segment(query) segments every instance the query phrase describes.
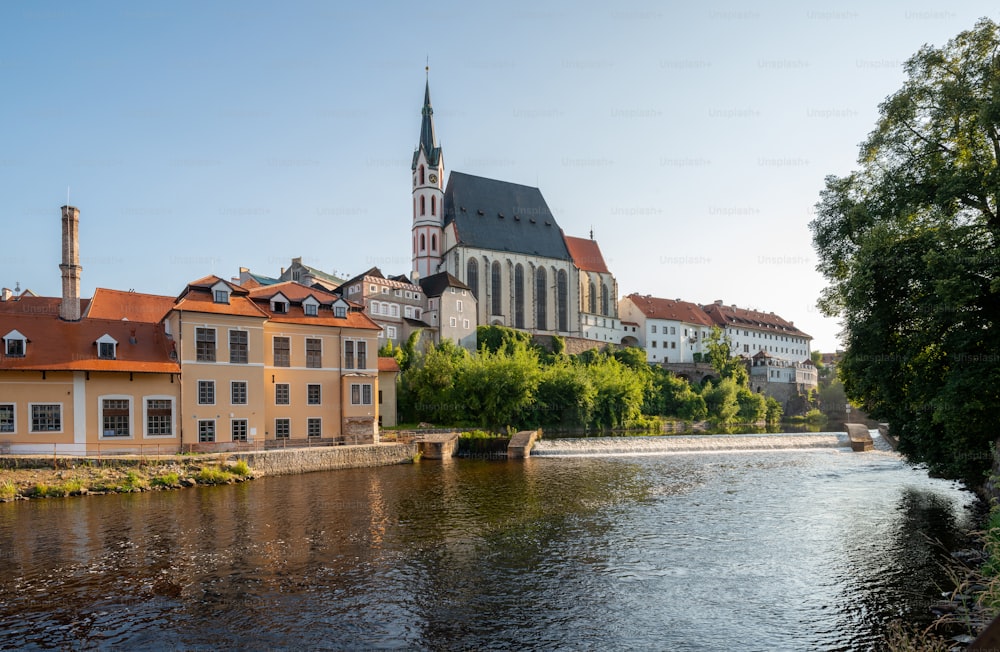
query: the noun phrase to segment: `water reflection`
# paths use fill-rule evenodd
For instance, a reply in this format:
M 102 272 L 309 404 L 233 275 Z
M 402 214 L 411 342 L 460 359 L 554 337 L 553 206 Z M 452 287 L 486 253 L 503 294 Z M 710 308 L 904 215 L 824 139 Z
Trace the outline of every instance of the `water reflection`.
M 891 617 L 923 613 L 943 579 L 930 537 L 949 543 L 969 521 L 965 508 L 971 498 L 949 484 L 929 479 L 887 454 L 851 455 L 830 450 L 769 453 L 721 453 L 638 458 L 531 458 L 522 462 L 455 461 L 262 479 L 243 485 L 162 493 L 2 504 L 0 510 L 0 616 L 6 624 L 0 642 L 5 647 L 250 648 L 421 649 L 871 649 Z

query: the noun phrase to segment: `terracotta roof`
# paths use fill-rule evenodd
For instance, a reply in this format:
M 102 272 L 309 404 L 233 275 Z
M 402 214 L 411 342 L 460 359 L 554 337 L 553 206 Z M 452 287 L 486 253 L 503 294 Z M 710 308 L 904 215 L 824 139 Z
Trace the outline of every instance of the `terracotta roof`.
M 580 238 L 564 235 L 565 242 L 575 265 L 581 270 L 602 273 L 610 273 L 606 265 L 597 242 L 591 239 Z
M 229 303 L 216 303 L 211 293 L 197 288 L 190 288 L 174 304 L 173 309 L 183 311 L 214 314 L 225 314 L 238 316 L 266 318 L 268 314 L 257 306 L 254 301 L 245 296 L 231 295 Z
M 331 309 L 320 307 L 317 316 L 306 316 L 301 306 L 293 304 L 289 308 L 288 313 L 270 313 L 268 317 L 270 322 L 341 328 L 376 330 L 381 330 L 381 326 L 376 323 L 364 312 L 360 310 L 348 310 L 345 318 L 339 318 L 334 316 Z
M 633 293 L 624 298 L 629 300 L 648 318 L 677 321 L 687 323 L 708 326 L 714 326 L 713 322 L 705 312 L 698 304 L 677 300 L 673 300 L 641 295 Z
M 41 297 L 34 295 L 26 295 L 21 294 L 18 298 L 0 302 L 0 314 L 4 315 L 11 314 L 34 314 L 58 316 L 61 303 L 61 297 Z M 89 304 L 90 299 L 81 299 L 81 314 L 84 314 Z
M 47 371 L 65 370 L 138 372 L 147 373 L 178 373 L 180 369 L 178 362 L 170 358 L 174 346 L 160 324 L 85 318 L 78 322 L 66 322 L 51 314 L 20 314 L 4 316 L 1 336 L 15 329 L 28 339 L 24 357 L 9 357 L 0 349 L 0 370 L 24 370 Z M 117 341 L 116 360 L 99 359 L 96 340 L 106 334 Z
M 127 319 L 132 322 L 158 323 L 173 307 L 175 301 L 174 297 L 97 288 L 85 314 L 87 318 L 117 320 Z
M 397 360 L 393 357 L 378 357 L 378 370 L 381 372 L 400 372 L 401 370 Z
M 288 281 L 251 289 L 248 296 L 256 300 L 265 299 L 269 300 L 279 292 L 292 302 L 300 302 L 311 295 L 322 304 L 329 305 L 338 300 L 339 296 L 315 287 L 309 287 L 293 281 Z
M 703 307 L 705 311 L 717 326 L 724 327 L 743 327 L 769 331 L 787 335 L 809 338 L 810 336 L 798 329 L 790 322 L 773 313 L 769 313 L 713 303 Z

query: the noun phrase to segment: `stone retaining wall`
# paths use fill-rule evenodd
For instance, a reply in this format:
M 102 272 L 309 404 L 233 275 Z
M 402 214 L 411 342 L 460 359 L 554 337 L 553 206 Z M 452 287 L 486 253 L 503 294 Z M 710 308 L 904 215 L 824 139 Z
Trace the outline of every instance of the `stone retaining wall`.
M 383 466 L 403 463 L 411 460 L 417 452 L 416 444 L 378 444 L 355 446 L 258 451 L 232 454 L 231 459 L 245 460 L 255 476 L 296 474 L 315 471 Z

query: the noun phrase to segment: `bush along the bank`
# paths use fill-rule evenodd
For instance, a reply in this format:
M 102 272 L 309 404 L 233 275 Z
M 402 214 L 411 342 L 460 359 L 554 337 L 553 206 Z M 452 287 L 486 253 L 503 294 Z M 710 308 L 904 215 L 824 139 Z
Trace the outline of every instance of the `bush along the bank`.
M 401 421 L 443 423 L 480 428 L 633 429 L 660 427 L 664 418 L 692 421 L 710 420 L 715 425 L 725 426 L 740 423 L 775 423 L 781 419 L 782 407 L 776 400 L 751 391 L 746 366 L 731 355 L 728 342 L 716 328 L 709 344 L 718 379 L 698 387 L 658 366 L 647 364 L 644 351 L 634 347 L 600 351 L 595 349 L 576 355 L 566 355 L 561 345 L 550 351 L 534 345 L 526 333 L 498 326 L 479 327 L 480 350 L 473 355 L 449 341 L 423 349 L 413 337 L 403 348 L 388 350 L 401 364 L 399 407 Z

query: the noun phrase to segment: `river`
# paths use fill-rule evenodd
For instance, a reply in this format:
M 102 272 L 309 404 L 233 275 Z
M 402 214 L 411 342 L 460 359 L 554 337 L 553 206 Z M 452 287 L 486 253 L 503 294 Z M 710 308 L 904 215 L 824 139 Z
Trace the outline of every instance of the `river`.
M 264 478 L 236 486 L 0 504 L 0 648 L 138 649 L 721 650 L 878 650 L 888 621 L 922 619 L 949 582 L 938 564 L 943 553 L 931 540 L 954 546 L 964 529 L 974 525 L 971 494 L 908 466 L 891 452 L 851 453 L 835 447 L 791 450 L 729 451 L 613 456 L 547 454 L 522 461 L 426 460 L 410 465 Z

